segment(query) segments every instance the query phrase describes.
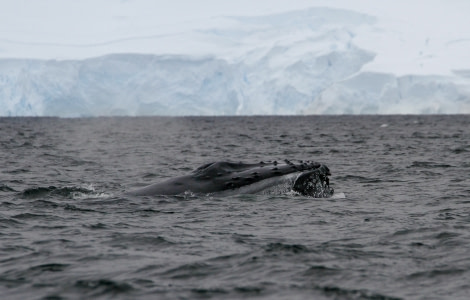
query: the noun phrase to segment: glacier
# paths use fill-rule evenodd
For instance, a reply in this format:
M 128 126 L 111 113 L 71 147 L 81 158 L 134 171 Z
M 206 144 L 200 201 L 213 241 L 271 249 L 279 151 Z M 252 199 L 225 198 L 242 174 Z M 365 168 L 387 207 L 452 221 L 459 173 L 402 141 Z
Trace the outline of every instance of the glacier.
M 224 17 L 224 26 L 201 29 L 188 33 L 188 44 L 183 44 L 180 50 L 167 53 L 134 53 L 125 46 L 131 43 L 149 42 L 147 37 L 141 42 L 138 38 L 123 40 L 123 51 L 81 59 L 53 60 L 55 59 L 0 58 L 0 116 L 48 116 L 71 117 L 164 115 L 172 116 L 187 115 L 286 115 L 309 114 L 447 114 L 470 113 L 470 69 L 450 70 L 449 74 L 401 74 L 394 69 L 375 71 L 368 68 L 380 54 L 363 46 L 359 38 L 368 32 L 377 31 L 376 17 L 348 10 L 327 8 L 311 8 L 298 11 L 255 17 Z M 169 42 L 167 37 L 157 37 L 151 42 L 162 43 Z

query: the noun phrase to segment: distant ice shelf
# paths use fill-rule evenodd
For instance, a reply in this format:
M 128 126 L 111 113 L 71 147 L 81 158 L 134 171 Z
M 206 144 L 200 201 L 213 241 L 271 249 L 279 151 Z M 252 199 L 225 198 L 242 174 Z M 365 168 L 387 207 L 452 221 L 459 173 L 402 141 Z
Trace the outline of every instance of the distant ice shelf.
M 231 26 L 201 30 L 190 34 L 194 40 L 187 43 L 204 45 L 193 54 L 187 53 L 153 54 L 119 53 L 77 60 L 0 59 L 0 116 L 52 116 L 69 117 L 129 115 L 269 115 L 318 114 L 442 114 L 470 113 L 470 70 L 460 69 L 444 74 L 401 74 L 394 69 L 375 71 L 369 67 L 381 54 L 360 45 L 357 36 L 376 25 L 375 17 L 347 10 L 316 8 L 268 16 L 232 18 Z M 122 43 L 139 43 L 139 40 L 130 39 Z

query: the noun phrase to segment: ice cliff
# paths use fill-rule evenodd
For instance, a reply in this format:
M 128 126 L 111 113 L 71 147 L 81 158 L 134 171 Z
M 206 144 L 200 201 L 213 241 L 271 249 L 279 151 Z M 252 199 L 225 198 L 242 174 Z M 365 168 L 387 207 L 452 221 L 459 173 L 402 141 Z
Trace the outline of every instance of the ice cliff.
M 399 74 L 393 70 L 369 71 L 366 67 L 380 54 L 361 46 L 357 41 L 362 32 L 373 29 L 376 23 L 374 17 L 347 10 L 320 8 L 260 17 L 231 17 L 229 25 L 191 32 L 191 38 L 202 45 L 193 55 L 189 49 L 182 49 L 179 53 L 155 54 L 117 53 L 84 59 L 72 60 L 0 59 L 0 116 L 59 116 L 63 117 L 129 115 L 217 115 L 314 114 L 385 114 L 470 113 L 470 71 L 462 69 L 446 75 L 432 74 Z

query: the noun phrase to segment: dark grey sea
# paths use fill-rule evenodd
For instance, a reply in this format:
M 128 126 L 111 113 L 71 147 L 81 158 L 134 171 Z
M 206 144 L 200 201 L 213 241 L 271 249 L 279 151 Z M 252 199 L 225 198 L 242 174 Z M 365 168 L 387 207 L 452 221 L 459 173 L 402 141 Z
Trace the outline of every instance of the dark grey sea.
M 470 115 L 402 116 L 213 117 L 138 117 L 60 119 L 56 118 L 0 118 L 0 299 L 399 299 L 470 299 Z M 254 162 L 285 159 L 319 161 L 331 169 L 330 183 L 339 197 L 320 199 L 297 196 L 292 193 L 222 196 L 185 194 L 178 196 L 126 197 L 124 192 L 172 177 L 187 174 L 202 164 L 224 160 Z

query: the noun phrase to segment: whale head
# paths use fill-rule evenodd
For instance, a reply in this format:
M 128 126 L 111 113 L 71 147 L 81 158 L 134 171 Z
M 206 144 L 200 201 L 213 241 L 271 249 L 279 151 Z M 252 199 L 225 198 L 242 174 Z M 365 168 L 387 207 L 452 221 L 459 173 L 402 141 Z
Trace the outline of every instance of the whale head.
M 331 197 L 335 191 L 329 186 L 329 176 L 332 174 L 327 166 L 316 162 L 308 161 L 301 161 L 297 163 L 286 160 L 282 162 L 273 161 L 251 164 L 231 162 L 215 162 L 206 164 L 193 171 L 193 177 L 197 180 L 203 181 L 210 180 L 213 185 L 219 187 L 219 190 L 230 191 L 239 190 L 245 193 L 254 193 L 284 181 L 288 178 L 293 182 L 291 189 L 301 195 L 322 198 Z
M 177 195 L 188 191 L 197 194 L 209 194 L 213 193 L 232 194 L 240 193 L 245 194 L 256 193 L 271 187 L 287 182 L 292 182 L 290 189 L 301 195 L 316 197 L 329 197 L 333 195 L 333 190 L 329 185 L 329 181 L 328 177 L 331 173 L 328 167 L 319 163 L 310 161 L 300 161 L 295 163 L 287 160 L 282 162 L 272 161 L 255 163 L 251 164 L 246 163 L 225 161 L 208 163 L 201 166 L 189 174 L 183 176 L 172 178 L 162 182 L 151 185 L 129 193 L 132 195 Z

